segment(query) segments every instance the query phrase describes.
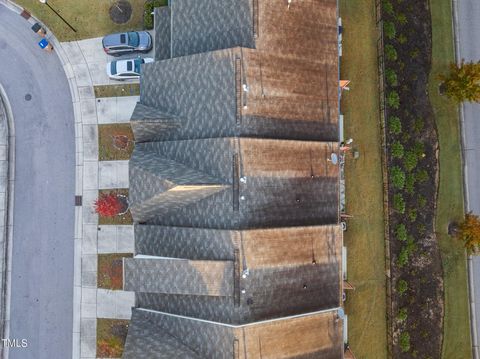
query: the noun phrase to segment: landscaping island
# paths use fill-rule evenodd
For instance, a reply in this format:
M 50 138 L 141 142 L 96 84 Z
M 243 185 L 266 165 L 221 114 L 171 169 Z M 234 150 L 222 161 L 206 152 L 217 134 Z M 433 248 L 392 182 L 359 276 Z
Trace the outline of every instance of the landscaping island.
M 427 89 L 431 65 L 432 41 L 429 1 L 404 0 L 400 1 L 384 1 L 382 8 L 384 43 L 386 132 L 389 214 L 389 226 L 392 292 L 391 299 L 391 321 L 393 338 L 392 355 L 396 358 L 440 358 L 442 351 L 443 317 L 444 312 L 443 275 L 440 251 L 435 232 L 435 217 L 438 183 L 438 138 L 435 120 Z

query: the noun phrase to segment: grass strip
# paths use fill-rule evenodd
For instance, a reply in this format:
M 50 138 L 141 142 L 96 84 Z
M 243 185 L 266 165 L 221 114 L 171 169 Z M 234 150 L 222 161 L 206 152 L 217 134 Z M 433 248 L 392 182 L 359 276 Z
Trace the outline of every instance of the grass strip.
M 140 85 L 137 83 L 124 83 L 126 84 L 112 85 L 102 85 L 94 86 L 94 91 L 96 99 L 97 98 L 111 97 L 134 96 L 140 96 Z
M 348 221 L 348 228 L 345 234 L 345 244 L 348 250 L 348 279 L 356 287 L 356 291 L 347 293 L 346 312 L 349 317 L 349 343 L 357 358 L 387 358 L 387 340 L 385 268 L 383 201 L 383 184 L 381 163 L 381 140 L 380 131 L 377 60 L 376 44 L 377 34 L 375 23 L 375 9 L 373 0 L 340 0 L 340 15 L 343 21 L 343 56 L 341 64 L 341 78 L 351 80 L 350 91 L 343 94 L 342 111 L 344 115 L 346 138 L 353 137 L 355 149 L 359 151 L 360 157 L 355 160 L 348 157 L 346 165 L 346 186 L 347 212 L 355 217 Z
M 454 61 L 451 0 L 431 0 L 430 5 L 432 17 L 432 69 L 430 77 L 429 90 L 430 99 L 434 110 L 438 131 L 440 149 L 439 153 L 440 171 L 440 180 L 436 219 L 436 229 L 441 251 L 444 270 L 445 304 L 443 350 L 443 358 L 447 359 L 466 358 L 471 358 L 470 319 L 469 315 L 466 258 L 462 244 L 448 236 L 447 230 L 449 222 L 462 219 L 464 215 L 463 190 L 463 184 L 458 106 L 444 96 L 440 96 L 438 91 L 439 81 L 438 76 L 442 73 L 447 73 L 449 64 Z

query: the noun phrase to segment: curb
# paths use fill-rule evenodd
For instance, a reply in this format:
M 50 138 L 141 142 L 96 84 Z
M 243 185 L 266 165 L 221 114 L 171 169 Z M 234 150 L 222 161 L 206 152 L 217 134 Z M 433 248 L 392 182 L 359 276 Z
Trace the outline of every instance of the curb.
M 467 267 L 470 313 L 470 326 L 472 346 L 472 354 L 474 359 L 479 359 L 480 357 L 478 341 L 478 336 L 476 324 L 475 286 L 473 278 L 473 257 L 468 254 L 467 261 Z M 465 158 L 465 128 L 464 105 L 463 103 L 459 106 L 458 111 L 460 120 L 461 144 L 461 156 L 463 172 L 464 212 L 470 212 L 469 195 L 469 189 L 467 180 L 468 174 L 468 167 Z M 460 42 L 458 36 L 459 31 L 458 26 L 458 0 L 452 0 L 451 4 L 452 12 L 452 27 L 454 38 L 454 47 L 455 61 L 458 65 L 460 61 Z
M 10 330 L 10 315 L 11 275 L 12 263 L 11 258 L 13 239 L 13 217 L 14 195 L 15 167 L 15 130 L 12 110 L 5 91 L 0 83 L 0 101 L 3 105 L 6 118 L 8 160 L 7 183 L 5 198 L 5 224 L 4 258 L 2 271 L 3 275 L 2 279 L 3 283 L 1 297 L 1 313 L 0 334 L 2 338 L 8 338 Z M 0 354 L 4 358 L 8 358 L 9 347 L 2 347 Z

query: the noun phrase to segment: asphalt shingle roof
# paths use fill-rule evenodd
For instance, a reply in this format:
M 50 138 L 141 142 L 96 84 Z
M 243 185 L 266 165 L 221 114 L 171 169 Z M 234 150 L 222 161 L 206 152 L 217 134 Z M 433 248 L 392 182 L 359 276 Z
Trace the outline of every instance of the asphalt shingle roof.
M 161 48 L 156 53 L 156 59 L 161 60 L 170 57 L 179 57 L 199 53 L 239 46 L 248 47 L 254 47 L 253 20 L 253 0 L 222 0 L 222 6 L 218 6 L 218 0 L 172 0 L 169 7 L 158 8 L 156 19 L 156 31 L 157 47 Z M 168 51 L 164 50 L 168 45 Z
M 314 313 L 304 316 L 254 324 L 249 326 L 233 327 L 211 322 L 200 321 L 190 318 L 174 316 L 163 313 L 135 309 L 132 316 L 132 320 L 123 355 L 123 359 L 165 359 L 169 358 L 188 359 L 206 358 L 211 359 L 238 359 L 257 358 L 260 352 L 263 359 L 337 359 L 342 357 L 343 348 L 342 323 L 336 311 L 321 313 Z

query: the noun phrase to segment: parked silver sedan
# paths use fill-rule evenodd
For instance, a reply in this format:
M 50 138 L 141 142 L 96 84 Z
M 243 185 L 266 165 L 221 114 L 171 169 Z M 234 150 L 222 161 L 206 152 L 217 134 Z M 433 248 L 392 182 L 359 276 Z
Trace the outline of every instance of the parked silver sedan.
M 150 63 L 155 60 L 152 58 L 136 58 L 134 59 L 118 60 L 107 63 L 106 69 L 108 77 L 112 79 L 119 80 L 134 79 L 139 77 L 141 72 L 141 65 L 145 63 Z

